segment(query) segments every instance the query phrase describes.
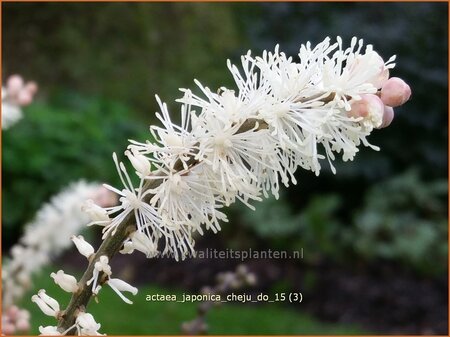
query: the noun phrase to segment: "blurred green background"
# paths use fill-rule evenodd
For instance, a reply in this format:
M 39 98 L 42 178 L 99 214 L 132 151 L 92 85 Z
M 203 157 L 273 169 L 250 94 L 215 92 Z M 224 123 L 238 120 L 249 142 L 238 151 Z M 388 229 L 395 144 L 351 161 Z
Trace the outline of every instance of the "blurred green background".
M 325 334 L 380 333 L 447 334 L 447 324 L 448 184 L 447 180 L 448 4 L 441 3 L 2 3 L 3 81 L 14 72 L 39 83 L 38 100 L 25 109 L 25 118 L 2 134 L 2 247 L 4 256 L 21 235 L 24 224 L 32 218 L 41 205 L 70 182 L 82 178 L 119 185 L 110 153 L 124 150 L 130 137 L 141 141 L 148 138 L 148 125 L 155 122 L 156 92 L 176 113 L 179 87 L 192 87 L 195 77 L 212 89 L 233 85 L 225 63 L 227 58 L 238 64 L 240 55 L 250 49 L 257 54 L 278 44 L 287 54 L 295 56 L 301 43 L 318 43 L 326 37 L 340 36 L 348 43 L 353 35 L 365 39 L 386 59 L 396 53 L 398 66 L 391 73 L 409 83 L 413 92 L 412 100 L 396 110 L 394 122 L 389 128 L 374 132 L 369 141 L 381 147 L 380 153 L 363 148 L 352 163 L 336 162 L 337 176 L 325 167 L 318 178 L 309 172 L 297 172 L 298 185 L 285 190 L 278 201 L 267 199 L 254 212 L 237 205 L 228 210 L 231 220 L 217 236 L 208 235 L 198 241 L 199 247 L 304 250 L 304 260 L 248 260 L 247 265 L 259 277 L 256 289 L 268 292 L 302 290 L 306 300 L 298 306 L 228 306 L 213 311 L 209 320 L 212 334 L 262 334 L 266 333 Z M 202 285 L 213 284 L 216 272 L 233 269 L 239 261 L 150 261 L 132 256 L 117 264 L 132 269 L 130 280 L 143 286 L 141 292 L 187 291 L 196 292 Z M 195 308 L 143 303 L 142 296 L 135 307 L 123 312 L 130 324 L 121 326 L 106 318 L 98 304 L 98 316 L 107 334 L 154 334 L 177 333 L 181 322 L 195 317 Z M 71 252 L 54 263 L 72 266 L 79 275 L 82 267 Z M 36 279 L 36 289 L 50 287 L 47 274 Z M 116 299 L 104 294 L 106 303 L 117 303 Z M 40 323 L 42 316 L 35 311 L 33 322 Z M 271 316 L 266 326 L 260 323 Z

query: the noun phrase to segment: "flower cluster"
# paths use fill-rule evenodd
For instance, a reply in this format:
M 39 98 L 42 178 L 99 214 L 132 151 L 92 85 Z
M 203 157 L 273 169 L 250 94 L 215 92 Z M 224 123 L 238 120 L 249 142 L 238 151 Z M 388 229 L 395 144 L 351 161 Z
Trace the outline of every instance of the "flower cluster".
M 125 302 L 129 304 L 134 303 L 124 296 L 122 292 L 129 292 L 136 296 L 138 290 L 121 279 L 115 278 L 111 278 L 112 272 L 108 257 L 102 254 L 94 265 L 94 269 L 91 278 L 86 282 L 86 286 L 91 286 L 93 296 L 97 296 L 103 285 L 106 284 Z M 76 316 L 75 323 L 64 331 L 60 331 L 57 326 L 48 326 L 39 328 L 42 335 L 64 335 L 75 329 L 78 335 L 101 335 L 98 331 L 101 325 L 96 322 L 93 316 L 80 308 L 77 312 Z M 59 319 L 61 314 L 60 305 L 55 299 L 47 295 L 43 288 L 37 294 L 32 296 L 32 301 L 36 303 L 44 314 Z M 69 293 L 77 293 L 80 289 L 78 281 L 74 276 L 67 274 L 61 269 L 56 273 L 51 273 L 51 277 L 58 286 L 63 290 Z M 71 238 L 79 253 L 84 256 L 89 260 L 94 256 L 95 252 L 94 248 L 80 235 Z
M 104 335 L 98 332 L 102 324 L 97 323 L 91 314 L 81 311 L 77 315 L 77 316 L 74 324 L 65 331 L 61 332 L 58 330 L 56 326 L 40 326 L 39 329 L 41 335 L 50 336 L 58 336 L 65 335 L 73 329 L 77 329 L 76 330 L 77 335 L 84 336 L 91 336 Z M 37 303 L 44 312 L 48 311 L 50 316 L 57 316 L 59 312 L 59 304 L 52 298 L 46 295 L 44 290 L 40 290 L 38 295 L 34 295 L 32 300 Z M 39 297 L 39 296 L 45 295 L 45 300 Z
M 172 255 L 177 259 L 194 252 L 193 233 L 203 233 L 203 228 L 220 231 L 220 221 L 228 221 L 221 209 L 237 200 L 253 208 L 251 203 L 272 194 L 277 197 L 280 185 L 296 184 L 294 174 L 298 166 L 319 174 L 324 158 L 329 162 L 331 170 L 335 172 L 332 162 L 339 153 L 344 161 L 353 160 L 361 144 L 379 150 L 366 140 L 373 129 L 388 126 L 394 117 L 392 108 L 408 101 L 411 92 L 407 84 L 397 78 L 389 78 L 389 72 L 394 66 L 395 56 L 385 62 L 371 45 L 363 46 L 363 41 L 353 38 L 349 48 L 344 48 L 339 36 L 334 44 L 328 38 L 313 48 L 309 42 L 299 48 L 299 62 L 281 52 L 277 46 L 273 52 L 266 52 L 256 58 L 249 52 L 242 57 L 240 68 L 228 62 L 228 67 L 236 83 L 237 90 L 222 88 L 215 92 L 195 81 L 203 95 L 199 96 L 187 89 L 182 89 L 180 126 L 172 122 L 167 106 L 157 97 L 161 112 L 156 115 L 163 125 L 149 127 L 155 142 L 132 141 L 125 153 L 135 170 L 140 183 L 134 184 L 123 163 L 119 162 L 114 153 L 114 161 L 125 188 L 120 190 L 110 186 L 105 186 L 120 196 L 120 205 L 108 208 L 97 208 L 91 223 L 104 226 L 104 238 L 114 234 L 120 224 L 130 215 L 134 216 L 139 240 L 127 239 L 122 252 L 129 252 L 138 247 L 149 257 L 159 252 Z
M 19 333 L 27 333 L 30 327 L 30 321 L 29 323 L 30 315 L 27 310 L 18 308 L 16 305 L 12 305 L 2 312 L 2 324 L 1 322 L 2 330 L 2 335 L 13 335 Z
M 21 107 L 31 104 L 38 88 L 36 83 L 31 81 L 25 83 L 22 77 L 18 75 L 13 75 L 8 78 L 6 87 L 2 87 L 2 129 L 7 129 L 10 127 L 22 118 L 22 114 Z
M 91 286 L 93 295 L 97 296 L 103 285 L 106 284 L 124 300 L 128 305 L 133 303 L 123 295 L 123 292 L 129 292 L 136 296 L 138 290 L 121 279 L 115 278 L 111 278 L 112 272 L 107 255 L 101 255 L 95 263 L 92 276 L 86 283 L 86 286 Z M 64 331 L 60 331 L 57 326 L 41 326 L 39 329 L 42 335 L 64 335 L 75 330 L 78 335 L 99 335 L 100 324 L 96 323 L 92 315 L 81 309 L 77 311 L 75 323 Z M 113 208 L 117 200 L 111 192 L 103 187 L 97 188 L 94 192 L 84 196 L 83 200 L 78 200 L 76 204 L 79 212 L 84 215 L 89 214 L 92 218 L 103 206 L 107 208 Z M 36 303 L 44 314 L 60 319 L 61 311 L 58 301 L 47 295 L 45 290 L 41 289 L 37 294 L 32 296 L 32 301 Z M 79 283 L 75 277 L 66 273 L 62 270 L 50 274 L 50 276 L 61 289 L 69 293 L 77 293 L 80 289 Z M 71 235 L 70 238 L 78 251 L 82 255 L 89 261 L 95 258 L 96 251 L 92 245 L 86 241 L 82 235 Z M 66 233 L 59 231 L 58 235 L 78 232 L 73 228 Z M 83 226 L 88 220 L 84 217 L 82 222 Z M 69 242 L 66 236 L 65 244 Z M 86 199 L 90 197 L 94 199 Z
M 89 183 L 80 181 L 71 185 L 55 196 L 39 210 L 34 220 L 25 226 L 25 232 L 19 243 L 11 248 L 11 259 L 6 261 L 2 269 L 3 287 L 2 291 L 3 295 L 3 312 L 8 313 L 11 309 L 15 316 L 14 305 L 32 284 L 32 275 L 43 268 L 52 259 L 70 246 L 70 238 L 73 233 L 79 233 L 84 227 L 88 219 L 80 206 L 87 198 L 92 198 L 102 205 L 107 206 L 116 202 L 115 196 L 99 184 Z M 7 331 L 1 330 L 5 334 L 11 334 Z M 21 328 L 26 325 L 20 324 Z
M 379 150 L 366 140 L 374 129 L 389 126 L 393 117 L 393 107 L 403 104 L 409 99 L 411 92 L 407 84 L 396 78 L 389 78 L 395 56 L 386 62 L 368 45 L 364 48 L 363 41 L 353 38 L 348 48 L 343 47 L 340 37 L 334 43 L 328 38 L 313 48 L 310 43 L 300 46 L 298 62 L 276 49 L 254 58 L 249 52 L 241 58 L 241 68 L 228 62 L 228 67 L 236 83 L 236 91 L 221 87 L 216 93 L 195 80 L 201 95 L 187 89 L 182 89 L 180 124 L 173 123 L 166 104 L 156 97 L 161 111 L 156 114 L 163 126 L 150 126 L 153 142 L 131 141 L 125 153 L 135 171 L 135 177 L 129 174 L 124 164 L 113 153 L 113 159 L 124 188 L 103 185 L 119 196 L 119 204 L 106 207 L 87 201 L 83 208 L 92 220 L 88 225 L 102 225 L 104 243 L 96 250 L 80 236 L 71 237 L 79 252 L 89 260 L 89 266 L 80 281 L 61 270 L 50 275 L 62 289 L 73 294 L 73 299 L 62 317 L 58 306 L 42 292 L 32 297 L 45 313 L 60 320 L 59 327 L 41 327 L 42 334 L 64 334 L 76 330 L 78 334 L 98 334 L 99 325 L 85 309 L 91 295 L 96 296 L 106 283 L 127 303 L 132 303 L 121 292 L 137 293 L 137 289 L 122 280 L 111 278 L 110 257 L 119 251 L 125 255 L 137 250 L 150 257 L 160 254 L 169 254 L 178 260 L 194 253 L 194 234 L 203 234 L 204 230 L 220 231 L 220 221 L 228 221 L 222 209 L 238 200 L 253 209 L 252 203 L 270 195 L 278 196 L 280 185 L 297 184 L 294 173 L 299 167 L 319 174 L 323 161 L 327 160 L 334 173 L 333 161 L 339 153 L 344 161 L 353 160 L 361 144 Z

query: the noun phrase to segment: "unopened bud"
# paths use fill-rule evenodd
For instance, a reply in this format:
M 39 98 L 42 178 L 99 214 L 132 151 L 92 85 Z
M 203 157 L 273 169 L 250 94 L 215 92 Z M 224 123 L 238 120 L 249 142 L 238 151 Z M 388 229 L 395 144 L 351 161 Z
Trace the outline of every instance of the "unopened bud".
M 143 155 L 136 152 L 132 152 L 128 150 L 124 152 L 126 153 L 125 154 L 129 159 L 135 170 L 143 176 L 146 176 L 150 174 L 151 170 L 151 166 L 149 160 Z
M 54 279 L 55 283 L 59 285 L 64 291 L 72 293 L 76 292 L 78 289 L 78 287 L 76 279 L 73 275 L 65 274 L 63 270 L 59 270 L 56 274 L 52 272 L 50 276 Z
M 145 254 L 148 258 L 154 257 L 157 253 L 157 248 L 155 244 L 148 236 L 141 232 L 136 231 L 130 235 L 130 237 L 132 241 L 134 249 L 138 250 Z
M 32 81 L 28 82 L 27 82 L 25 86 L 25 90 L 27 90 L 32 96 L 36 94 L 38 90 L 38 86 L 36 82 Z
M 79 235 L 80 236 L 72 236 L 71 239 L 74 243 L 80 254 L 81 254 L 87 258 L 89 258 L 94 252 L 94 248 L 89 243 L 85 241 L 83 236 Z
M 401 79 L 397 77 L 393 77 L 386 81 L 383 85 L 381 91 L 381 101 L 388 106 L 392 107 L 396 107 L 401 105 L 408 101 L 411 95 L 411 90 L 408 84 Z
M 24 82 L 21 76 L 19 75 L 13 75 L 9 77 L 7 81 L 7 86 L 8 94 L 12 96 L 15 95 L 17 95 L 22 88 L 24 84 Z
M 93 194 L 92 198 L 94 203 L 100 207 L 110 207 L 116 205 L 118 202 L 118 198 L 116 193 L 114 193 L 108 189 L 103 186 L 99 186 L 99 187 Z
M 384 109 L 384 104 L 378 96 L 371 94 L 366 94 L 361 96 L 361 100 L 354 102 L 351 106 L 351 110 L 347 113 L 351 117 L 363 117 L 364 122 L 368 122 L 374 127 L 378 127 L 382 124 Z
M 19 331 L 26 332 L 30 329 L 30 324 L 28 320 L 24 319 L 18 319 L 20 320 L 16 321 L 16 326 Z
M 17 97 L 17 103 L 21 106 L 25 106 L 31 104 L 31 103 L 33 99 L 33 95 L 27 90 L 23 90 L 20 90 Z
M 378 128 L 384 128 L 390 125 L 393 120 L 394 116 L 394 110 L 392 107 L 386 106 L 385 105 L 383 116 L 383 121 L 380 127 Z
M 39 326 L 39 333 L 40 331 L 41 335 L 48 336 L 58 336 L 62 335 L 58 330 L 56 326 L 48 326 L 42 327 L 44 326 Z
M 6 335 L 6 336 L 15 334 L 16 330 L 16 329 L 15 325 L 10 322 L 2 322 L 2 330 L 1 328 L 2 335 Z

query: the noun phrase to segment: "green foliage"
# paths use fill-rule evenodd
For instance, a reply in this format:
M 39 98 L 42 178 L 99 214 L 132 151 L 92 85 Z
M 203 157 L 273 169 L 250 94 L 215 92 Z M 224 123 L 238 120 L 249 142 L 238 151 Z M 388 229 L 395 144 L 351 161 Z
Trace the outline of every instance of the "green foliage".
M 147 126 L 138 124 L 127 107 L 109 100 L 97 99 L 84 99 L 76 95 L 62 94 L 49 104 L 37 103 L 26 109 L 24 118 L 13 127 L 3 133 L 3 154 L 2 163 L 4 180 L 3 185 L 3 224 L 4 242 L 14 242 L 13 238 L 18 235 L 23 224 L 31 219 L 42 204 L 72 181 L 83 179 L 101 182 L 118 183 L 117 175 L 111 156 L 114 151 L 120 153 L 127 147 L 127 138 L 143 139 L 148 138 Z M 63 106 L 60 101 L 66 102 Z
M 278 201 L 273 196 L 258 204 L 255 212 L 243 206 L 239 207 L 244 223 L 257 233 L 258 236 L 269 240 L 276 245 L 281 240 L 280 248 L 285 249 L 289 247 L 293 249 L 303 248 L 306 252 L 305 259 L 311 261 L 315 261 L 327 255 L 339 254 L 340 247 L 335 244 L 342 227 L 339 221 L 336 220 L 335 214 L 340 205 L 340 201 L 337 195 L 332 194 L 321 196 L 314 196 L 302 210 L 302 212 L 296 213 L 290 208 L 288 201 L 283 193 Z M 319 243 L 321 249 L 316 249 Z
M 130 305 L 126 304 L 108 287 L 103 288 L 98 304 L 93 301 L 89 304 L 88 310 L 102 326 L 100 332 L 110 335 L 153 335 L 179 335 L 181 324 L 196 317 L 197 311 L 197 304 L 193 303 L 159 302 L 147 302 L 145 298 L 147 294 L 176 294 L 180 299 L 183 293 L 179 290 L 171 290 L 153 286 L 141 286 L 136 297 L 131 298 L 134 303 L 130 311 Z M 214 308 L 208 314 L 207 322 L 209 326 L 209 335 L 238 334 L 244 335 L 273 334 L 341 334 L 346 335 L 367 333 L 358 327 L 350 324 L 334 324 L 321 322 L 307 314 L 302 312 L 269 304 L 256 305 L 246 305 L 227 304 Z M 64 302 L 69 300 L 68 294 L 63 292 L 48 276 L 51 271 L 46 271 L 34 282 L 40 287 L 29 291 L 23 300 L 22 306 L 30 311 L 32 328 L 31 335 L 37 335 L 39 325 L 55 325 L 55 319 L 44 315 L 35 304 L 28 299 L 41 288 L 45 288 L 48 294 L 58 300 L 64 308 Z M 114 308 L 114 311 L 105 310 L 105 308 Z
M 368 259 L 378 258 L 395 261 L 408 265 L 421 272 L 428 273 L 442 272 L 446 269 L 447 249 L 447 212 L 446 208 L 447 182 L 443 180 L 430 183 L 426 183 L 420 180 L 417 171 L 411 171 L 373 187 L 366 198 L 366 206 L 355 216 L 355 227 L 352 234 L 352 245 L 358 254 Z
M 280 201 L 273 198 L 266 199 L 253 211 L 241 207 L 243 223 L 260 237 L 266 240 L 273 246 L 294 249 L 304 248 L 304 260 L 313 263 L 326 259 L 342 262 L 352 259 L 371 261 L 390 260 L 424 274 L 437 274 L 446 271 L 447 243 L 447 220 L 445 198 L 447 194 L 447 184 L 445 180 L 426 182 L 421 179 L 417 171 L 413 170 L 371 187 L 367 194 L 365 202 L 357 212 L 350 224 L 346 225 L 338 216 L 341 211 L 341 198 L 335 194 L 326 194 L 313 197 L 310 202 L 297 213 L 290 209 L 288 201 L 282 194 Z
M 5 53 L 3 57 L 6 76 L 17 71 L 38 82 L 43 92 L 51 93 L 57 88 L 69 88 L 85 95 L 112 97 L 144 113 L 153 99 L 155 92 L 170 103 L 179 96 L 178 87 L 193 87 L 193 78 L 202 79 L 213 88 L 226 84 L 226 58 L 232 55 L 239 44 L 239 38 L 229 6 L 225 4 L 162 3 L 72 3 L 63 5 L 47 3 L 39 4 L 23 3 L 6 6 L 3 18 Z

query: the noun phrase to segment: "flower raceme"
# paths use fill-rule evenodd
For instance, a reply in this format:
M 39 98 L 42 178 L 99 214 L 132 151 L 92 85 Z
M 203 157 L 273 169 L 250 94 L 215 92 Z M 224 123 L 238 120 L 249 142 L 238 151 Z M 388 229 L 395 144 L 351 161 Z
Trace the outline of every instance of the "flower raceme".
M 222 88 L 215 92 L 195 81 L 202 94 L 198 96 L 188 89 L 181 89 L 184 96 L 177 101 L 181 103 L 181 126 L 172 122 L 166 104 L 156 97 L 162 113 L 156 115 L 163 127 L 150 126 L 155 142 L 139 142 L 131 140 L 126 155 L 134 168 L 139 181 L 139 188 L 134 188 L 130 177 L 114 153 L 114 160 L 126 189 L 121 191 L 112 187 L 106 186 L 121 196 L 121 205 L 107 211 L 114 216 L 105 227 L 105 233 L 114 230 L 127 214 L 135 214 L 138 233 L 146 234 L 150 252 L 157 250 L 172 254 L 178 259 L 194 252 L 193 232 L 203 233 L 203 228 L 220 231 L 219 221 L 228 221 L 221 209 L 238 200 L 252 208 L 251 203 L 271 194 L 278 196 L 280 183 L 287 186 L 291 183 L 296 184 L 294 173 L 298 167 L 320 173 L 322 159 L 327 159 L 333 171 L 332 161 L 336 159 L 336 154 L 341 154 L 344 161 L 353 160 L 361 144 L 379 150 L 366 140 L 374 129 L 388 126 L 393 118 L 393 108 L 408 101 L 411 92 L 409 86 L 398 78 L 389 78 L 389 72 L 395 65 L 393 56 L 386 63 L 370 44 L 364 48 L 363 41 L 353 38 L 349 48 L 344 48 L 339 36 L 334 44 L 328 38 L 313 48 L 310 43 L 300 46 L 299 63 L 282 53 L 277 46 L 273 52 L 265 52 L 259 57 L 255 57 L 249 52 L 241 58 L 241 69 L 228 62 L 228 67 L 236 83 L 237 90 Z M 123 252 L 132 252 L 132 240 L 127 240 Z
M 139 142 L 132 140 L 125 153 L 135 171 L 135 179 L 128 173 L 124 164 L 113 153 L 113 158 L 124 188 L 105 187 L 119 196 L 120 205 L 102 208 L 91 202 L 84 205 L 84 209 L 91 217 L 90 225 L 103 225 L 103 244 L 96 253 L 81 237 L 72 237 L 80 253 L 88 258 L 90 264 L 66 310 L 69 314 L 61 318 L 59 327 L 42 327 L 42 331 L 63 333 L 75 327 L 79 333 L 90 331 L 97 333 L 99 326 L 90 314 L 82 314 L 86 303 L 79 307 L 71 306 L 79 298 L 86 298 L 86 293 L 96 296 L 103 285 L 108 284 L 127 303 L 132 303 L 121 292 L 137 293 L 137 289 L 121 280 L 111 278 L 110 258 L 114 253 L 131 254 L 135 249 L 150 257 L 160 254 L 169 254 L 178 260 L 194 253 L 194 235 L 205 230 L 220 231 L 220 221 L 227 221 L 223 208 L 238 200 L 253 209 L 252 203 L 272 194 L 278 198 L 280 185 L 297 184 L 294 174 L 299 167 L 319 174 L 325 159 L 335 174 L 333 163 L 339 153 L 344 161 L 353 160 L 361 145 L 377 149 L 366 140 L 373 130 L 388 126 L 394 117 L 393 108 L 406 102 L 412 94 L 409 86 L 400 79 L 389 77 L 395 56 L 385 62 L 370 44 L 364 47 L 363 41 L 353 38 L 348 48 L 344 48 L 339 36 L 334 43 L 328 38 L 313 48 L 309 42 L 299 48 L 299 62 L 281 52 L 277 46 L 273 52 L 263 52 L 262 56 L 255 57 L 249 52 L 241 58 L 241 66 L 237 67 L 228 61 L 228 67 L 236 84 L 234 91 L 223 87 L 215 92 L 195 81 L 201 96 L 188 89 L 180 89 L 183 95 L 177 102 L 181 103 L 181 125 L 173 124 L 166 104 L 156 97 L 161 112 L 156 115 L 163 125 L 149 127 L 154 141 Z M 105 251 L 110 243 L 120 247 Z

